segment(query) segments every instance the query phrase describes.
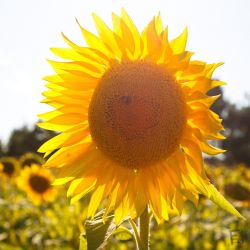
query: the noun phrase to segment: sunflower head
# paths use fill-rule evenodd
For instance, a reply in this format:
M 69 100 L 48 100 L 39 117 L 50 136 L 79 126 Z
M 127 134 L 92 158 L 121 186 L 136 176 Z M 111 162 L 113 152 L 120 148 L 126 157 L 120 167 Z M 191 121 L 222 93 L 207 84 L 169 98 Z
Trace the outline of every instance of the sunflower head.
M 22 169 L 23 168 L 28 166 L 32 166 L 30 165 L 35 164 L 42 165 L 44 162 L 43 158 L 37 154 L 31 152 L 27 152 L 29 153 L 26 153 L 19 158 L 19 162 Z
M 45 169 L 38 165 L 33 164 L 29 167 L 26 167 L 22 170 L 20 175 L 17 181 L 19 188 L 27 193 L 27 195 L 31 200 L 34 204 L 39 205 L 43 202 L 49 201 L 53 201 L 56 195 L 56 188 L 51 185 L 54 178 L 52 174 L 49 170 Z
M 44 166 L 59 168 L 55 184 L 69 183 L 68 196 L 72 197 L 73 202 L 90 193 L 91 197 L 87 215 L 93 217 L 101 203 L 105 200 L 107 214 L 114 210 L 117 223 L 128 214 L 133 218 L 139 216 L 148 204 L 158 222 L 167 220 L 170 212 L 181 213 L 185 201 L 190 200 L 197 204 L 199 194 L 203 194 L 231 212 L 240 216 L 236 210 L 222 197 L 206 177 L 203 164 L 202 153 L 217 154 L 224 151 L 210 145 L 208 141 L 214 139 L 223 139 L 221 118 L 209 108 L 219 96 L 208 96 L 207 91 L 225 83 L 212 79 L 213 72 L 222 63 L 208 64 L 201 61 L 191 60 L 192 53 L 186 50 L 187 28 L 176 39 L 168 40 L 168 29 L 163 26 L 160 15 L 153 18 L 141 33 L 123 8 L 120 16 L 112 14 L 113 28 L 108 27 L 97 15 L 93 15 L 98 34 L 92 33 L 79 25 L 87 46 L 77 45 L 63 35 L 68 48 L 52 48 L 52 52 L 67 61 L 49 61 L 57 74 L 45 78 L 48 90 L 42 94 L 45 96 L 44 102 L 52 106 L 54 110 L 38 116 L 45 121 L 38 126 L 61 133 L 42 145 L 39 151 L 49 157 Z
M 18 161 L 13 157 L 4 157 L 0 158 L 0 176 L 1 178 L 7 180 L 15 178 L 18 175 L 20 167 Z
M 151 165 L 165 159 L 173 152 L 177 149 L 179 143 L 185 126 L 186 120 L 184 97 L 179 87 L 172 76 L 163 66 L 138 60 L 134 62 L 125 62 L 114 65 L 104 74 L 95 90 L 90 103 L 88 113 L 88 117 L 90 133 L 98 148 L 114 161 L 123 166 L 135 169 Z

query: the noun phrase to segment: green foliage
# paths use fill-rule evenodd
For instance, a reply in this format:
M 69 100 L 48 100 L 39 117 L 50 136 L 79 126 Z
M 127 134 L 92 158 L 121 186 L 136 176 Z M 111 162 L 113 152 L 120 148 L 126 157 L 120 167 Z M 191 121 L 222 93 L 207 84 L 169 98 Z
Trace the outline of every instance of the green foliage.
M 134 239 L 134 237 L 131 231 L 126 228 L 126 227 L 121 226 L 117 228 L 113 233 L 114 236 L 115 234 L 117 238 L 121 241 L 127 241 L 133 239 Z
M 27 199 L 25 194 L 18 190 L 16 186 L 12 184 L 4 183 L 4 187 L 1 187 L 0 196 L 0 249 L 19 249 L 36 250 L 51 249 L 56 250 L 77 249 L 79 244 L 78 237 L 80 233 L 78 224 L 77 223 L 81 214 L 81 204 L 79 203 L 73 206 L 70 206 L 66 199 L 66 193 L 64 190 L 60 190 L 61 194 L 53 203 L 47 203 L 40 206 L 35 206 Z
M 79 239 L 80 241 L 79 250 L 87 250 L 87 240 L 85 238 L 85 236 L 84 238 L 81 234 Z
M 3 146 L 1 140 L 0 141 L 0 157 L 3 157 L 4 155 L 4 151 Z
M 154 223 L 152 231 L 151 241 L 152 249 L 156 250 L 160 249 L 179 250 L 197 250 L 201 249 L 208 250 L 247 250 L 250 246 L 250 225 L 249 221 L 240 220 L 226 213 L 207 199 L 202 199 L 198 208 L 194 207 L 191 203 L 186 204 L 185 210 L 183 214 L 180 218 L 171 218 L 169 223 L 165 223 L 159 226 Z M 237 234 L 238 240 L 231 238 L 233 234 Z M 242 209 L 241 212 L 245 214 L 246 210 Z
M 227 139 L 220 142 L 220 145 L 222 148 L 227 150 L 227 152 L 223 154 L 223 163 L 228 165 L 232 165 L 236 164 L 243 163 L 250 166 L 250 156 L 249 152 L 250 144 L 250 106 L 239 107 L 236 105 L 231 103 L 223 98 L 223 94 L 222 89 L 219 87 L 209 91 L 209 95 L 221 95 L 221 97 L 213 104 L 212 109 L 214 111 L 223 119 L 223 124 L 225 128 L 225 134 Z M 213 160 L 216 161 L 215 157 Z
M 133 239 L 134 239 L 134 237 L 131 231 L 127 229 L 127 228 L 120 225 L 116 225 L 114 222 L 114 215 L 112 214 L 104 217 L 105 211 L 106 210 L 100 210 L 95 216 L 92 220 L 87 220 L 85 223 L 85 232 L 82 236 L 80 240 L 80 250 L 91 250 L 102 249 L 107 245 L 109 238 L 115 235 L 121 242 L 123 241 L 127 241 Z M 84 238 L 85 240 L 81 239 Z
M 225 158 L 225 163 L 230 164 L 240 163 L 244 163 L 250 166 L 250 156 L 249 152 L 250 146 L 250 107 L 237 108 L 235 105 L 229 105 L 227 112 L 227 119 L 224 120 L 224 124 L 227 129 L 227 140 L 222 142 L 222 146 L 229 151 L 225 154 L 226 160 Z
M 113 221 L 114 221 L 114 216 L 112 215 L 106 216 L 105 221 L 103 220 L 103 216 L 105 212 L 103 210 L 96 214 L 96 216 L 92 219 L 94 220 L 87 220 L 85 224 L 85 228 L 86 232 L 82 237 L 86 237 L 87 245 L 87 249 L 90 250 L 94 250 L 103 248 L 106 244 L 106 242 L 109 237 L 116 228 L 116 226 Z
M 135 250 L 135 244 L 134 237 L 131 231 L 131 227 L 128 221 L 123 222 L 122 226 L 118 227 L 113 223 L 113 215 L 106 216 L 106 223 L 103 225 L 103 211 L 100 211 L 95 217 L 93 221 L 85 221 L 85 217 L 87 206 L 87 200 L 83 200 L 73 205 L 69 205 L 64 188 L 59 190 L 59 195 L 56 200 L 50 203 L 45 203 L 40 206 L 35 206 L 27 199 L 26 194 L 18 190 L 14 183 L 0 182 L 0 249 L 9 250 L 72 250 L 76 249 L 85 250 L 97 249 L 99 246 L 103 249 L 112 250 Z M 170 221 L 159 225 L 153 220 L 151 224 L 151 238 L 150 242 L 151 250 L 162 250 L 166 249 L 175 250 L 198 250 L 202 249 L 207 250 L 246 250 L 250 249 L 250 215 L 249 211 L 250 203 L 249 196 L 242 200 L 234 199 L 240 195 L 237 190 L 232 190 L 234 195 L 230 195 L 230 191 L 225 189 L 226 185 L 236 182 L 249 191 L 250 170 L 242 166 L 237 167 L 232 170 L 224 166 L 207 168 L 208 175 L 213 179 L 214 184 L 236 207 L 247 220 L 245 221 L 229 214 L 202 196 L 198 208 L 194 207 L 191 203 L 187 203 L 181 217 L 170 217 Z
M 5 154 L 9 156 L 14 156 L 19 157 L 24 154 L 28 152 L 32 152 L 36 153 L 38 148 L 46 141 L 50 138 L 54 136 L 55 134 L 54 132 L 41 129 L 34 125 L 33 127 L 29 129 L 29 128 L 25 126 L 19 129 L 17 129 L 13 130 L 8 141 Z

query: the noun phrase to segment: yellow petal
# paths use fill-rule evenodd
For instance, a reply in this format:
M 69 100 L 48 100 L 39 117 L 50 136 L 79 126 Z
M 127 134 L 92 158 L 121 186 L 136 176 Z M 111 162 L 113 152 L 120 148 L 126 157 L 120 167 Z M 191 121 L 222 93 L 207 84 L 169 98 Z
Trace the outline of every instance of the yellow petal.
M 188 154 L 194 161 L 196 163 L 195 166 L 198 173 L 201 173 L 203 168 L 203 160 L 200 148 L 198 144 L 191 140 L 183 139 L 181 142 L 181 146 L 182 146 L 186 154 Z
M 142 38 L 144 43 L 144 48 L 143 52 L 142 57 L 150 57 L 148 58 L 153 59 L 157 60 L 161 51 L 161 40 L 158 34 L 157 33 L 155 25 L 155 18 L 152 19 L 152 20 L 147 26 L 144 30 L 142 34 Z
M 45 80 L 49 82 L 54 83 L 54 85 L 58 85 L 62 87 L 67 88 L 78 90 L 87 91 L 85 90 L 90 90 L 96 87 L 97 83 L 98 83 L 98 79 L 91 77 L 87 75 L 83 76 L 79 76 L 71 74 L 62 74 L 58 75 L 55 75 L 44 77 L 44 81 Z
M 51 51 L 56 55 L 62 58 L 69 60 L 77 61 L 86 60 L 86 58 L 78 54 L 74 49 L 68 48 L 51 48 Z
M 85 152 L 87 152 L 92 151 L 95 147 L 92 143 L 91 141 L 84 141 L 80 143 L 75 145 L 63 148 L 60 149 L 51 156 L 44 165 L 46 167 L 59 167 L 63 164 L 69 164 L 73 162 L 77 159 L 81 157 L 80 156 L 85 154 Z
M 122 56 L 121 52 L 117 43 L 116 38 L 115 40 L 115 35 L 111 30 L 97 15 L 93 13 L 93 19 L 95 23 L 96 27 L 96 28 L 100 36 L 100 37 L 106 46 L 107 47 L 110 49 L 117 58 L 121 58 Z
M 160 15 L 160 11 L 157 16 L 155 18 L 155 25 L 158 36 L 159 35 L 163 32 L 163 25 L 162 20 Z
M 57 117 L 57 116 L 62 114 L 62 112 L 58 110 L 52 110 L 54 111 L 45 112 L 47 113 L 39 114 L 38 116 L 40 119 L 47 120 Z
M 119 205 L 116 209 L 115 212 L 115 222 L 116 224 L 120 224 L 125 217 L 129 214 L 129 208 L 128 204 L 129 204 L 128 200 L 128 196 L 126 194 L 123 198 L 122 202 Z
M 88 217 L 92 217 L 93 220 L 95 213 L 103 199 L 105 195 L 105 192 L 106 184 L 104 184 L 102 185 L 97 187 L 93 193 L 91 197 L 91 199 L 88 208 Z
M 85 29 L 78 23 L 80 27 L 82 34 L 85 39 L 86 43 L 88 44 L 90 48 L 99 50 L 102 53 L 106 56 L 113 56 L 112 52 L 108 49 L 108 47 L 104 44 L 102 40 L 92 33 Z
M 90 178 L 84 178 L 80 184 L 76 187 L 72 194 L 70 193 L 69 192 L 68 196 L 72 196 L 71 200 L 71 204 L 75 203 L 77 201 L 86 195 L 94 189 L 96 183 L 96 179 L 92 177 L 88 177 Z M 81 190 L 84 190 L 80 192 L 79 191 Z M 76 190 L 79 189 L 81 189 L 80 190 Z
M 48 60 L 48 61 L 55 70 L 58 69 L 63 70 L 70 73 L 78 72 L 79 76 L 81 73 L 82 72 L 88 74 L 91 78 L 91 76 L 93 77 L 100 78 L 104 72 L 105 70 L 102 66 L 97 64 L 93 65 L 90 64 L 85 62 L 58 62 L 50 60 Z
M 63 185 L 74 179 L 76 177 L 71 176 L 68 176 L 64 177 L 55 179 L 53 183 L 51 184 L 56 186 L 59 185 Z
M 116 14 L 112 13 L 112 15 L 113 25 L 114 29 L 121 39 L 121 43 L 123 44 L 123 51 L 124 55 L 126 53 L 126 49 L 130 51 L 131 54 L 134 54 L 134 50 L 135 48 L 133 35 L 128 27 L 124 21 L 119 17 Z
M 99 39 L 89 32 L 83 28 L 82 28 L 80 24 L 78 23 L 81 29 L 82 33 L 83 33 L 88 37 L 89 33 L 98 40 L 99 44 L 99 47 L 95 46 L 93 47 L 90 45 L 89 44 L 90 48 L 88 47 L 81 47 L 75 44 L 63 34 L 62 33 L 63 38 L 66 43 L 77 51 L 77 53 L 84 57 L 91 59 L 94 61 L 104 65 L 109 65 L 109 61 L 110 61 L 109 57 L 107 57 L 108 54 L 107 49 Z M 102 45 L 103 47 L 105 52 L 103 52 Z M 87 43 L 89 42 L 91 41 L 87 41 Z M 96 40 L 96 42 L 95 45 L 97 42 Z M 86 31 L 86 35 L 85 33 Z M 100 47 L 101 45 L 101 49 Z
M 200 143 L 201 149 L 202 151 L 207 154 L 211 155 L 215 155 L 226 152 L 226 150 L 220 149 L 213 146 L 206 142 L 202 142 Z
M 61 147 L 65 147 L 70 146 L 74 144 L 81 142 L 79 141 L 84 141 L 84 139 L 89 133 L 89 129 L 88 131 L 87 126 L 83 127 L 77 130 L 78 131 L 68 132 L 64 132 L 54 137 L 43 144 L 38 150 L 38 152 L 44 152 L 51 151 L 57 149 Z
M 188 35 L 188 30 L 186 27 L 183 32 L 178 37 L 174 39 L 170 42 L 170 45 L 174 53 L 174 54 L 178 54 L 183 52 L 184 51 L 185 51 Z
M 141 37 L 139 32 L 137 28 L 132 20 L 127 13 L 124 8 L 122 8 L 121 15 L 121 17 L 125 24 L 127 25 L 131 32 L 134 40 L 134 55 L 133 53 L 134 59 L 138 59 L 142 52 L 141 43 Z
M 76 178 L 79 178 L 83 176 L 85 171 L 94 163 L 97 158 L 99 153 L 97 149 L 91 150 L 91 149 L 83 153 L 80 158 L 79 158 L 77 162 L 74 162 L 66 165 L 58 169 L 56 176 L 56 179 L 60 180 L 64 180 L 66 177 L 66 180 L 70 181 L 68 177 L 71 177 L 71 181 L 72 180 Z
M 60 108 L 65 105 L 79 105 L 85 107 L 89 104 L 89 100 L 87 99 L 77 99 L 66 96 L 60 95 L 56 96 L 53 96 L 53 98 L 47 98 L 43 100 L 42 99 L 42 103 L 47 103 L 52 106 L 55 105 L 59 107 Z

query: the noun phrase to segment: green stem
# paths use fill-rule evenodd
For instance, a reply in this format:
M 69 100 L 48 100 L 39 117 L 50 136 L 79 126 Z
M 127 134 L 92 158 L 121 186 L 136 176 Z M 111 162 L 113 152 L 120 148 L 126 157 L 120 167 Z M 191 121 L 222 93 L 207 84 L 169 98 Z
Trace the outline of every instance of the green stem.
M 148 208 L 147 206 L 144 211 L 141 215 L 139 219 L 140 233 L 140 238 L 143 248 L 141 249 L 145 250 L 149 250 L 149 239 L 150 233 L 149 229 L 150 219 Z
M 142 245 L 139 233 L 138 232 L 136 224 L 132 219 L 129 219 L 129 221 L 132 227 L 134 232 L 134 236 L 136 241 L 136 247 L 138 250 L 142 249 Z

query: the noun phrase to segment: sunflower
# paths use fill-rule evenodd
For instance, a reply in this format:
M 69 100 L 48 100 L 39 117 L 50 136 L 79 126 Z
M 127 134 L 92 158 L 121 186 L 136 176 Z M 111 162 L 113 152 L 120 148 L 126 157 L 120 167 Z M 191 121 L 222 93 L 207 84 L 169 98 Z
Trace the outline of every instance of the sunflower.
M 26 166 L 32 166 L 30 165 L 35 164 L 42 165 L 44 162 L 42 157 L 41 157 L 37 154 L 30 152 L 28 152 L 26 153 L 19 158 L 20 165 L 23 169 Z
M 51 184 L 54 178 L 51 172 L 47 169 L 42 168 L 38 165 L 33 164 L 30 167 L 26 167 L 22 170 L 20 175 L 17 181 L 17 183 L 20 189 L 26 192 L 28 196 L 34 204 L 39 205 L 43 202 L 49 201 L 53 201 L 55 197 L 57 192 L 55 188 Z
M 1 178 L 6 180 L 13 179 L 18 174 L 19 170 L 19 164 L 17 160 L 13 157 L 3 157 L 1 158 L 0 159 L 0 176 Z
M 62 34 L 64 40 L 70 46 L 66 48 L 52 48 L 53 52 L 67 61 L 49 61 L 57 74 L 45 77 L 47 89 L 43 94 L 46 98 L 42 101 L 53 107 L 52 111 L 39 115 L 45 121 L 38 125 L 43 128 L 60 132 L 60 134 L 46 142 L 40 147 L 39 151 L 49 157 L 44 166 L 57 168 L 57 177 L 55 184 L 69 184 L 67 194 L 73 202 L 90 193 L 91 197 L 88 207 L 88 216 L 93 218 L 100 205 L 105 203 L 106 215 L 113 211 L 118 224 L 127 214 L 133 218 L 139 217 L 148 204 L 157 222 L 168 220 L 170 213 L 181 213 L 185 200 L 191 200 L 197 205 L 199 194 L 203 194 L 236 215 L 241 216 L 219 193 L 209 181 L 204 170 L 202 152 L 213 155 L 224 151 L 208 144 L 208 140 L 223 140 L 221 118 L 209 108 L 219 96 L 208 96 L 206 92 L 225 83 L 211 79 L 214 70 L 223 63 L 208 64 L 204 62 L 190 59 L 193 53 L 185 50 L 188 32 L 186 28 L 176 39 L 168 40 L 168 29 L 163 27 L 160 15 L 155 16 L 141 33 L 123 8 L 120 16 L 112 14 L 113 29 L 109 28 L 95 13 L 93 17 L 99 35 L 92 34 L 78 23 L 87 46 L 79 46 Z

